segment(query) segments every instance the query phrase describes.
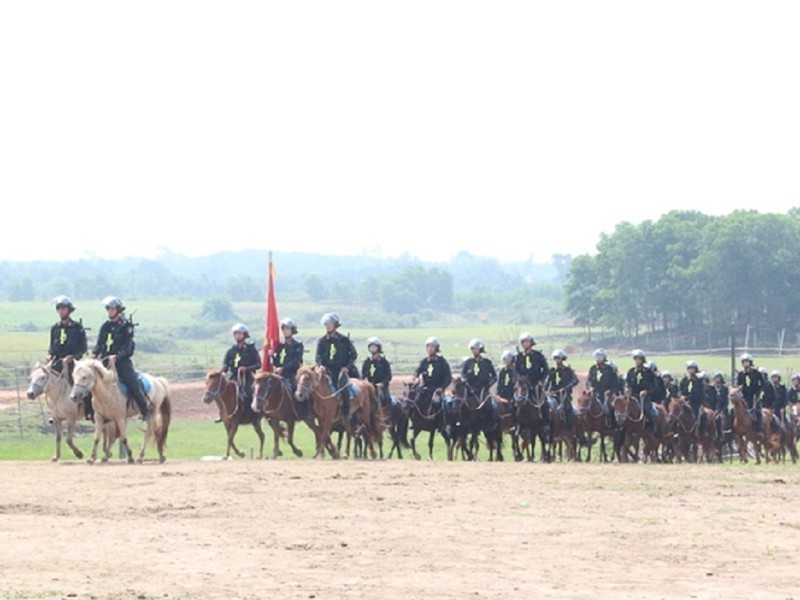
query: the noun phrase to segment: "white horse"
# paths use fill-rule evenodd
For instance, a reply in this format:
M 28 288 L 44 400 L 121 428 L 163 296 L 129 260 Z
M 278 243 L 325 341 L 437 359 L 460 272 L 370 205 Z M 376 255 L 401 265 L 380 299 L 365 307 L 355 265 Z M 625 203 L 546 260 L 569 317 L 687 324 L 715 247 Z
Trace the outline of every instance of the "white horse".
M 67 428 L 67 435 L 66 442 L 78 459 L 83 459 L 83 452 L 74 444 L 73 439 L 77 422 L 85 417 L 83 402 L 75 403 L 70 398 L 71 387 L 68 380 L 68 366 L 64 364 L 61 372 L 54 370 L 49 364 L 43 365 L 36 363 L 30 375 L 30 384 L 27 390 L 27 398 L 32 400 L 44 393 L 53 421 L 56 440 L 55 455 L 50 459 L 54 462 L 59 460 L 61 456 L 61 446 L 63 423 L 66 422 Z
M 87 359 L 76 362 L 73 377 L 74 383 L 70 396 L 73 401 L 80 402 L 84 395 L 91 392 L 96 423 L 93 448 L 89 464 L 93 463 L 96 459 L 102 427 L 97 425 L 105 419 L 112 422 L 116 427 L 116 433 L 126 450 L 129 463 L 133 463 L 134 459 L 127 439 L 127 418 L 140 414 L 134 402 L 129 405 L 119 386 L 116 368 L 112 367 L 108 369 L 97 359 Z M 169 384 L 165 378 L 141 374 L 151 385 L 149 396 L 152 407 L 152 415 L 148 423 L 143 444 L 137 461 L 142 463 L 147 444 L 154 440 L 158 450 L 160 462 L 164 462 L 165 457 L 163 452 L 171 417 L 171 404 L 168 396 Z M 105 445 L 106 460 L 109 458 L 111 441 Z

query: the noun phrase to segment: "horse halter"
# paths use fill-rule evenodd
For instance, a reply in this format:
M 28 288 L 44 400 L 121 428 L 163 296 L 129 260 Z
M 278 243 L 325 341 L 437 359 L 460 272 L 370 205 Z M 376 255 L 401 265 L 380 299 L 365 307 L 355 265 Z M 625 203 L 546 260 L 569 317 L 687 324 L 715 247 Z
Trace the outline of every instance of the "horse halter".
M 225 384 L 225 380 L 224 375 L 220 374 L 219 377 L 219 384 L 217 390 L 213 390 L 212 388 L 207 385 L 206 388 L 206 397 L 210 400 L 208 401 L 214 400 L 221 399 L 221 395 Z

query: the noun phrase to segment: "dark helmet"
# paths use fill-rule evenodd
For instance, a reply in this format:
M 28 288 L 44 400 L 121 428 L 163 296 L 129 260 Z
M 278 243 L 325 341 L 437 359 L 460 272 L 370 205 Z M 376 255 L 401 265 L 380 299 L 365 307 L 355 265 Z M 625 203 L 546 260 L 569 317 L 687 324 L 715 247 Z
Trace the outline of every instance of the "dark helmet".
M 71 300 L 65 295 L 58 295 L 54 300 L 54 304 L 56 309 L 60 309 L 62 307 L 67 307 L 70 313 L 74 311 L 75 308 Z
M 114 308 L 121 312 L 125 312 L 125 307 L 121 299 L 115 296 L 107 296 L 102 302 L 102 304 L 105 309 Z

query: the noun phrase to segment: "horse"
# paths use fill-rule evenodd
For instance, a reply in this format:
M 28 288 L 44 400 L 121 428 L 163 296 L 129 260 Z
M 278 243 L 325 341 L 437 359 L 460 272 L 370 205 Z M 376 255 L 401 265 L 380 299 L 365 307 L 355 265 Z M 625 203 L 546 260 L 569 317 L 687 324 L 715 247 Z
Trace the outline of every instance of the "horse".
M 690 405 L 685 397 L 671 397 L 668 407 L 668 421 L 671 429 L 677 436 L 677 447 L 674 453 L 679 463 L 685 460 L 697 463 L 698 457 L 698 429 L 701 421 L 695 417 Z
M 398 458 L 402 460 L 402 448 L 410 449 L 410 445 L 408 439 L 409 417 L 408 413 L 403 407 L 402 403 L 385 393 L 383 389 L 383 384 L 379 383 L 376 387 L 377 394 L 379 401 L 379 408 L 383 414 L 383 419 L 389 432 L 392 443 L 388 456 L 391 459 L 396 449 Z M 379 455 L 383 459 L 383 445 L 382 438 L 379 442 Z
M 767 457 L 768 461 L 770 456 L 776 462 L 786 463 L 786 454 L 789 453 L 792 459 L 793 463 L 797 464 L 798 456 L 793 428 L 782 421 L 778 414 L 768 409 L 764 409 L 765 439 L 765 445 L 769 450 Z
M 252 412 L 264 416 L 273 431 L 274 437 L 273 451 L 270 458 L 275 459 L 282 455 L 280 448 L 280 438 L 285 436 L 295 456 L 302 457 L 304 453 L 294 444 L 294 434 L 295 424 L 299 421 L 304 420 L 310 429 L 318 436 L 318 428 L 313 418 L 305 419 L 300 419 L 295 402 L 295 397 L 286 380 L 282 377 L 274 373 L 263 372 L 255 375 L 255 383 L 254 396 L 251 405 Z M 286 430 L 281 426 L 281 422 L 286 422 Z
M 749 413 L 745 398 L 739 388 L 731 388 L 729 395 L 729 399 L 733 406 L 734 411 L 733 430 L 736 437 L 740 458 L 740 462 L 744 463 L 748 462 L 748 442 L 752 442 L 754 447 L 756 463 L 760 465 L 761 448 L 763 436 L 755 430 L 753 419 Z
M 30 384 L 26 393 L 28 399 L 32 400 L 44 393 L 53 420 L 56 442 L 54 455 L 50 460 L 56 462 L 60 460 L 63 423 L 66 422 L 67 428 L 66 443 L 78 459 L 83 459 L 83 453 L 74 443 L 73 439 L 77 421 L 85 418 L 85 411 L 84 404 L 73 402 L 70 398 L 71 387 L 69 383 L 67 366 L 65 364 L 60 372 L 53 369 L 51 364 L 43 365 L 36 363 L 30 375 Z
M 604 409 L 604 405 L 597 395 L 588 390 L 583 390 L 579 396 L 577 409 L 578 417 L 578 429 L 579 437 L 584 437 L 588 449 L 587 456 L 587 462 L 591 462 L 591 451 L 595 441 L 592 434 L 597 433 L 600 441 L 601 461 L 608 463 L 609 459 L 605 445 L 605 437 L 614 435 L 614 430 L 609 426 L 607 416 Z
M 296 375 L 297 387 L 295 395 L 298 402 L 304 402 L 312 401 L 314 413 L 319 423 L 319 434 L 316 438 L 316 446 L 314 458 L 324 458 L 326 448 L 334 459 L 338 459 L 340 455 L 338 450 L 331 441 L 331 432 L 334 424 L 337 420 L 342 419 L 344 426 L 349 427 L 347 419 L 343 417 L 337 392 L 332 391 L 325 368 L 302 365 Z
M 534 460 L 536 438 L 539 438 L 541 446 L 541 461 L 550 462 L 551 456 L 548 444 L 550 437 L 550 419 L 545 414 L 547 399 L 539 385 L 533 391 L 525 377 L 520 377 L 515 384 L 514 393 L 516 408 L 517 440 L 521 443 L 521 448 L 515 448 L 515 454 L 519 460 L 526 458 L 529 462 Z
M 354 392 L 350 399 L 349 414 L 342 416 L 350 421 L 352 430 L 357 433 L 366 445 L 366 449 L 374 460 L 378 456 L 374 446 L 382 444 L 383 431 L 386 427 L 382 412 L 378 405 L 377 394 L 375 386 L 366 380 L 350 379 L 348 386 L 350 390 L 346 389 L 344 393 Z M 346 456 L 349 456 L 350 440 L 348 436 Z
M 239 391 L 235 382 L 227 379 L 221 370 L 211 370 L 206 373 L 205 383 L 206 391 L 203 398 L 205 404 L 217 403 L 218 411 L 226 430 L 227 440 L 225 459 L 229 461 L 231 449 L 241 458 L 245 458 L 245 453 L 239 450 L 235 443 L 234 439 L 239 427 L 245 423 L 251 423 L 259 439 L 259 446 L 258 459 L 262 458 L 265 438 L 261 425 L 261 414 L 252 410 L 249 404 L 239 400 Z
M 567 461 L 575 461 L 577 457 L 576 416 L 572 404 L 571 395 L 564 390 L 556 392 L 556 396 L 549 396 L 553 401 L 551 405 L 552 424 L 550 441 L 551 447 L 556 447 L 559 461 L 563 460 L 562 449 L 562 445 L 566 443 L 567 449 Z
M 473 435 L 476 439 L 478 434 L 482 432 L 486 438 L 489 451 L 489 461 L 503 461 L 502 449 L 503 439 L 502 416 L 490 395 L 486 394 L 481 397 L 477 392 L 469 388 L 465 379 L 456 375 L 451 384 L 452 412 L 450 418 L 455 420 L 456 426 L 448 450 L 448 459 L 452 460 L 455 449 L 460 446 L 468 460 L 475 460 L 477 454 L 473 450 L 472 443 L 467 444 L 467 437 Z
M 718 450 L 722 446 L 718 442 L 718 431 L 715 420 L 716 414 L 714 410 L 706 406 L 701 406 L 699 410 L 698 420 L 699 424 L 697 431 L 697 443 L 702 450 L 702 457 L 705 462 L 710 463 L 717 459 L 721 462 Z
M 438 431 L 444 439 L 446 447 L 450 447 L 450 437 L 445 428 L 444 412 L 445 404 L 441 393 L 434 392 L 430 394 L 424 393 L 422 389 L 411 383 L 404 383 L 403 403 L 408 412 L 413 432 L 411 439 L 411 448 L 413 456 L 417 461 L 421 458 L 416 449 L 416 438 L 423 431 L 429 432 L 429 460 L 433 459 L 434 436 Z
M 104 420 L 111 421 L 115 426 L 115 432 L 126 451 L 128 463 L 133 463 L 134 459 L 127 438 L 127 417 L 139 415 L 139 410 L 135 403 L 130 403 L 121 390 L 117 373 L 113 361 L 107 369 L 100 360 L 94 359 L 76 361 L 73 373 L 74 383 L 69 397 L 77 403 L 82 403 L 84 394 L 92 393 L 92 402 L 95 413 L 95 429 L 90 464 L 96 461 L 99 441 L 102 433 L 106 431 Z M 147 424 L 143 444 L 137 460 L 139 463 L 143 462 L 145 450 L 150 442 L 155 441 L 161 464 L 165 461 L 164 449 L 171 419 L 171 402 L 169 398 L 169 382 L 164 378 L 141 373 L 140 377 L 146 379 L 150 386 L 149 398 L 152 405 L 152 415 Z M 104 447 L 105 460 L 110 459 L 110 441 Z
M 655 433 L 649 428 L 645 426 L 643 433 L 644 446 L 643 447 L 643 456 L 645 461 L 654 462 L 671 462 L 671 457 L 669 456 L 673 449 L 672 441 L 674 436 L 668 422 L 667 409 L 660 403 L 653 403 L 654 414 L 651 418 L 655 419 Z M 659 449 L 662 450 L 659 456 Z
M 631 458 L 638 462 L 638 452 L 639 442 L 644 433 L 644 413 L 638 400 L 626 391 L 625 394 L 616 396 L 612 402 L 618 430 L 615 441 L 615 453 L 619 462 L 627 462 Z

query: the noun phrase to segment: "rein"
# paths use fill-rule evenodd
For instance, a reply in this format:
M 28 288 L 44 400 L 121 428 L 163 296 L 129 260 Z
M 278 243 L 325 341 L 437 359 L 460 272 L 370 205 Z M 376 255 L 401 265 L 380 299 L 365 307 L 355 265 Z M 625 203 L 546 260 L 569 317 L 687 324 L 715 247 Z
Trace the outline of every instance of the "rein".
M 232 419 L 238 411 L 239 404 L 238 399 L 235 400 L 233 413 L 227 414 L 227 408 L 223 399 L 222 398 L 222 394 L 228 382 L 225 379 L 223 375 L 220 374 L 219 385 L 216 391 L 208 387 L 206 388 L 206 392 L 209 397 L 221 404 L 224 409 L 225 415 L 225 419 L 228 420 Z

